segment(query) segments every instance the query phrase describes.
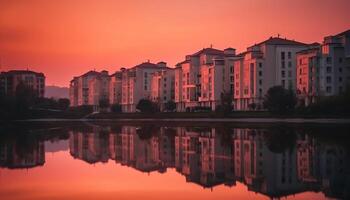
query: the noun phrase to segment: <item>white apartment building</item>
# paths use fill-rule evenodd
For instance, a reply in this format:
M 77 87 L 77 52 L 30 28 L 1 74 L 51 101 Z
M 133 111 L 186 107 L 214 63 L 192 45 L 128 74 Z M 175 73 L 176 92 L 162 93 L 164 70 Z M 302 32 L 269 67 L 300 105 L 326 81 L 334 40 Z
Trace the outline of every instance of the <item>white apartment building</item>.
M 323 96 L 331 96 L 338 95 L 345 91 L 350 83 L 350 29 L 334 36 L 325 37 L 323 43 L 304 50 L 297 53 L 297 93 L 300 104 L 307 105 L 315 102 L 319 98 Z
M 138 103 L 141 99 L 151 99 L 151 84 L 152 74 L 165 68 L 164 62 L 160 62 L 157 64 L 146 62 L 129 69 L 121 69 L 122 75 L 122 99 L 121 103 L 122 107 L 122 112 L 136 112 L 136 107 Z
M 95 71 L 90 71 L 78 77 L 74 77 L 72 81 L 71 79 L 69 93 L 70 91 L 70 98 L 71 106 L 73 107 L 85 105 L 89 105 L 89 84 L 91 80 L 100 75 L 100 73 Z
M 150 76 L 152 76 L 151 81 L 151 100 L 159 104 L 160 111 L 164 111 L 165 105 L 166 103 L 170 101 L 174 101 L 175 96 L 174 91 L 175 93 L 174 83 L 175 85 L 175 72 L 174 68 L 163 67 L 162 70 L 155 72 Z
M 122 72 L 120 71 L 118 71 L 111 75 L 110 76 L 109 93 L 109 101 L 111 105 L 116 104 L 121 104 L 122 94 Z
M 100 74 L 92 78 L 89 82 L 89 103 L 87 104 L 92 105 L 96 108 L 96 111 L 98 107 L 99 109 L 100 101 L 104 100 L 108 102 L 109 102 L 110 78 L 107 71 L 102 71 Z
M 228 48 L 223 51 L 221 50 L 210 48 L 205 48 L 192 55 L 187 55 L 185 61 L 178 63 L 175 70 L 175 101 L 177 105 L 177 111 L 183 112 L 184 111 L 189 111 L 193 110 L 195 106 L 211 107 L 212 110 L 215 110 L 216 106 L 219 105 L 221 93 L 226 92 L 230 92 L 231 88 L 233 88 L 233 59 L 235 56 L 235 49 Z
M 284 39 L 277 37 L 272 37 L 267 40 L 247 48 L 247 51 L 240 54 L 234 61 L 234 80 L 235 78 L 234 104 L 235 110 L 248 110 L 263 109 L 262 100 L 268 89 L 274 86 L 282 86 L 287 89 L 291 89 L 295 90 L 296 86 L 296 53 L 308 47 L 306 44 L 292 40 Z

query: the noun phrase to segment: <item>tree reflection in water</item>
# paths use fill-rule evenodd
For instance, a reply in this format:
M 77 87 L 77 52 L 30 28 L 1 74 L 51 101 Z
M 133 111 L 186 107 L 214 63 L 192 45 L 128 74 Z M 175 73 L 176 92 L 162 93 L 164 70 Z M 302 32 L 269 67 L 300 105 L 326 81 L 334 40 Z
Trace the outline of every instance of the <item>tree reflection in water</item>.
M 209 127 L 209 126 L 186 127 L 176 126 L 158 126 L 154 124 L 137 125 L 111 125 L 105 126 L 91 125 L 35 131 L 29 131 L 23 130 L 19 133 L 12 133 L 2 134 L 0 142 L 0 166 L 4 168 L 30 168 L 45 165 L 45 141 L 62 140 L 69 140 L 69 151 L 71 156 L 90 164 L 112 160 L 117 163 L 145 172 L 157 171 L 164 174 L 169 168 L 174 168 L 180 174 L 186 177 L 186 181 L 195 183 L 208 188 L 223 184 L 229 186 L 235 186 L 237 181 L 246 184 L 249 190 L 261 193 L 270 197 L 282 197 L 306 191 L 322 191 L 327 197 L 349 199 L 349 153 L 347 136 L 343 135 L 344 129 L 334 130 L 338 135 L 317 134 L 320 129 L 304 128 L 294 128 L 281 125 L 277 126 L 256 128 L 234 128 L 226 125 Z

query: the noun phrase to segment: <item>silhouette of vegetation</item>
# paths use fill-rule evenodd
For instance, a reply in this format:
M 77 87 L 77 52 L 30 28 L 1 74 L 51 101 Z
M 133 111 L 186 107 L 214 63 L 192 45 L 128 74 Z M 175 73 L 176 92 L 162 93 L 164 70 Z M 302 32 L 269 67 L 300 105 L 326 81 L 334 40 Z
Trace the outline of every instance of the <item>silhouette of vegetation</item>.
M 284 127 L 282 127 L 276 126 L 278 127 L 273 127 L 265 132 L 264 135 L 264 139 L 267 146 L 270 151 L 276 153 L 282 153 L 287 151 L 287 150 L 291 151 L 294 149 L 296 142 L 297 137 L 293 129 Z
M 165 111 L 172 112 L 176 109 L 176 103 L 174 101 L 170 100 L 169 101 L 165 103 Z
M 265 95 L 263 103 L 265 108 L 267 108 L 271 113 L 276 114 L 284 114 L 291 113 L 294 109 L 297 101 L 296 100 L 296 96 L 294 92 L 290 89 L 285 89 L 281 86 L 274 86 L 276 87 L 272 87 L 268 90 L 266 95 Z
M 350 89 L 347 89 L 345 92 L 337 96 L 331 96 L 319 98 L 316 102 L 311 104 L 308 106 L 301 106 L 297 108 L 297 112 L 300 114 L 309 115 L 315 114 L 317 115 L 321 114 L 334 115 L 345 115 L 349 116 L 350 114 Z
M 230 93 L 225 92 L 221 93 L 221 104 L 217 106 L 215 110 L 220 116 L 225 117 L 232 113 L 233 109 L 232 105 L 233 95 Z
M 122 111 L 122 106 L 120 104 L 116 103 L 117 104 L 113 104 L 111 107 L 111 112 L 116 113 L 121 113 Z
M 136 132 L 141 140 L 147 140 L 151 139 L 151 138 L 159 133 L 159 127 L 154 126 L 156 125 L 149 124 L 147 125 L 145 125 L 140 127 L 136 129 Z
M 109 100 L 107 99 L 101 99 L 100 98 L 99 103 L 100 108 L 105 109 L 109 107 L 110 105 Z
M 158 111 L 157 104 L 156 104 L 151 101 L 147 99 L 141 99 L 138 103 L 136 107 L 136 109 L 143 113 L 153 113 Z

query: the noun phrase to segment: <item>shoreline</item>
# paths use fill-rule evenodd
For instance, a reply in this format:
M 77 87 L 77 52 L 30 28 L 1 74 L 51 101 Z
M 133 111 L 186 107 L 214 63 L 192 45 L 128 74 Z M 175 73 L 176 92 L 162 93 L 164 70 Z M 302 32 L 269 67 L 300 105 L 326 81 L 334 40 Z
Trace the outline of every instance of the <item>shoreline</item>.
M 103 119 L 99 118 L 95 119 L 92 118 L 71 119 L 51 118 L 33 119 L 15 120 L 12 122 L 158 122 L 216 122 L 231 122 L 240 123 L 238 122 L 247 123 L 286 123 L 301 124 L 306 123 L 325 124 L 350 124 L 350 118 L 268 118 L 263 118 L 162 118 L 164 119 L 156 118 L 117 118 Z

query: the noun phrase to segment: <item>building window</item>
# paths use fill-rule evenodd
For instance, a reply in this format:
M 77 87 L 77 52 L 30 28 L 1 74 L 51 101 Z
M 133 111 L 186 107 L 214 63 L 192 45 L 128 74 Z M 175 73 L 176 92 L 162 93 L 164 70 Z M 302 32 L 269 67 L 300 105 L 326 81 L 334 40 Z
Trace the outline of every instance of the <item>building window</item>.
M 259 68 L 262 68 L 262 63 L 259 63 Z
M 144 88 L 144 90 L 147 90 L 147 85 L 145 85 Z
M 331 83 L 331 77 L 329 76 L 326 77 L 326 82 L 329 83 Z
M 342 77 L 339 77 L 339 82 L 342 82 Z
M 288 77 L 292 77 L 292 71 L 288 71 Z
M 259 76 L 262 76 L 262 71 L 257 72 L 259 73 Z
M 291 52 L 288 52 L 288 59 L 291 59 Z
M 339 72 L 342 72 L 342 68 L 339 68 Z
M 341 62 L 343 61 L 341 57 L 339 59 L 339 63 L 343 63 Z
M 327 93 L 331 93 L 332 91 L 332 87 L 328 86 L 327 88 L 326 86 L 326 91 Z
M 230 73 L 233 73 L 234 70 L 232 69 L 234 69 L 233 66 L 230 66 Z
M 292 66 L 292 62 L 290 60 L 288 63 L 288 67 L 291 68 Z
M 331 73 L 332 72 L 332 68 L 331 67 L 327 67 L 326 69 L 327 73 Z
M 281 74 L 282 78 L 286 77 L 285 76 L 285 71 L 283 70 L 282 69 Z
M 282 68 L 285 68 L 285 61 L 283 61 L 281 62 Z
M 326 63 L 329 64 L 333 63 L 332 62 L 332 57 L 327 57 L 326 59 Z
M 281 54 L 281 59 L 284 60 L 285 58 L 285 52 L 282 51 Z
M 259 83 L 259 85 L 262 85 L 262 80 L 260 78 Z

